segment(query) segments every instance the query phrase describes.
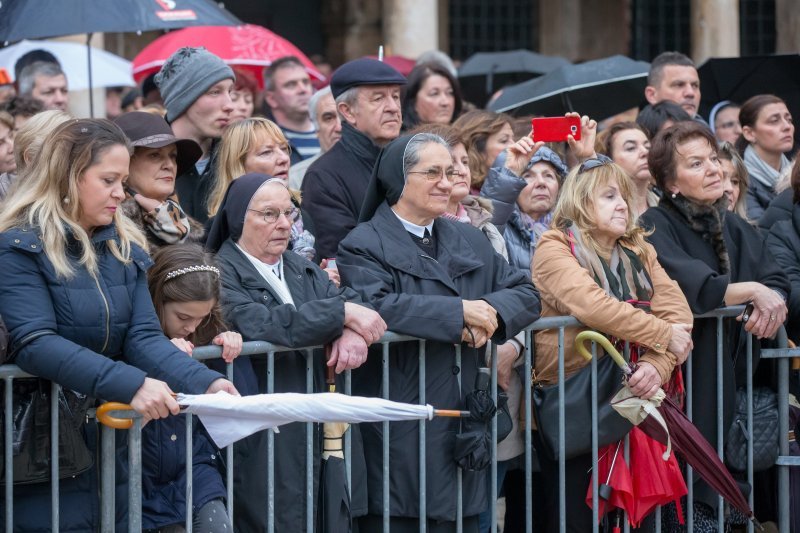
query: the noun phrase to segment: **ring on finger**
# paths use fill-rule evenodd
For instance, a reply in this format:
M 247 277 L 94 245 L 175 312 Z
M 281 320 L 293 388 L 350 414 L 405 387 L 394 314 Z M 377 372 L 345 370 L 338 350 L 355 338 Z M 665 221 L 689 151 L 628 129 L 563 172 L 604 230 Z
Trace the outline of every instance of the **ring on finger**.
M 775 321 L 775 317 L 774 315 L 770 315 L 769 320 L 771 321 Z

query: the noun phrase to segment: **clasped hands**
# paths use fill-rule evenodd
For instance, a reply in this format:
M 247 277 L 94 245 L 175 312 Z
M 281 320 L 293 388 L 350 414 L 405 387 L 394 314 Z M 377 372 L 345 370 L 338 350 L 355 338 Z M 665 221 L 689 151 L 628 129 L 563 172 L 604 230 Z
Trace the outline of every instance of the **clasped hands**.
M 471 347 L 478 348 L 484 345 L 492 337 L 498 326 L 497 312 L 490 304 L 483 300 L 462 300 L 463 307 L 464 325 L 462 332 L 462 341 L 466 343 Z
M 357 368 L 367 361 L 368 346 L 379 340 L 387 330 L 387 325 L 378 313 L 368 308 L 354 303 L 345 302 L 345 317 L 342 335 L 331 343 L 326 349 L 328 358 L 327 365 L 335 368 L 335 373 L 340 373 L 346 370 Z

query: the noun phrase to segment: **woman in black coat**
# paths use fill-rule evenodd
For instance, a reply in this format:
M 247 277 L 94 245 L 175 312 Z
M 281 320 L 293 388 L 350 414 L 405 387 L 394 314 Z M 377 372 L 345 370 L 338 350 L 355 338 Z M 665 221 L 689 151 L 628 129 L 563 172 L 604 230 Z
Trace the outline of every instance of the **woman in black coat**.
M 783 273 L 773 260 L 758 230 L 732 212 L 727 212 L 727 199 L 723 196 L 722 173 L 714 137 L 707 128 L 694 122 L 681 122 L 661 132 L 654 138 L 648 160 L 651 171 L 664 194 L 658 206 L 651 208 L 641 216 L 640 223 L 653 231 L 649 239 L 656 249 L 659 261 L 670 276 L 678 282 L 694 314 L 702 314 L 723 306 L 753 303 L 753 310 L 747 323 L 743 325 L 731 319 L 724 320 L 723 387 L 723 406 L 716 405 L 716 319 L 695 319 L 692 333 L 694 346 L 690 361 L 692 373 L 693 421 L 712 445 L 717 446 L 716 411 L 723 409 L 723 435 L 731 424 L 736 387 L 745 385 L 746 375 L 746 330 L 760 339 L 773 337 L 786 318 L 785 299 L 789 292 L 789 284 Z M 716 512 L 717 494 L 695 476 L 695 525 L 711 522 Z M 758 343 L 754 343 L 754 366 L 758 363 Z
M 776 222 L 770 228 L 766 241 L 769 249 L 778 264 L 787 275 L 791 284 L 790 297 L 788 301 L 789 315 L 787 326 L 789 337 L 796 342 L 800 341 L 800 165 L 794 165 L 791 177 L 791 184 L 792 190 L 786 192 L 792 195 L 793 203 L 791 207 L 790 218 Z
M 214 252 L 222 274 L 221 306 L 226 322 L 247 341 L 265 341 L 289 348 L 331 344 L 331 355 L 327 363 L 338 372 L 357 367 L 366 360 L 367 346 L 384 335 L 386 325 L 376 312 L 360 304 L 360 297 L 351 289 L 337 287 L 319 267 L 297 254 L 287 250 L 295 208 L 285 181 L 260 174 L 246 174 L 230 184 L 210 231 L 207 246 Z M 282 426 L 274 436 L 275 491 L 274 514 L 276 532 L 306 532 L 306 506 L 315 502 L 306 499 L 306 424 L 293 423 Z M 266 531 L 269 515 L 267 477 L 268 429 L 241 440 L 234 446 L 234 528 L 238 531 Z M 307 393 L 305 352 L 283 352 L 275 355 L 273 392 Z M 239 358 L 234 361 L 234 380 L 243 395 L 267 393 L 267 357 Z M 312 353 L 312 392 L 322 392 L 325 382 L 325 360 L 321 349 Z M 319 481 L 322 428 L 315 424 L 312 436 L 314 495 Z M 356 491 L 364 486 L 353 468 L 354 502 L 350 512 L 359 513 Z M 353 456 L 359 456 L 358 443 L 354 437 Z
M 340 245 L 337 260 L 343 284 L 354 288 L 366 302 L 374 305 L 392 331 L 426 339 L 425 402 L 438 407 L 463 408 L 465 395 L 473 389 L 483 352 L 478 349 L 490 339 L 502 344 L 539 317 L 538 294 L 524 273 L 509 266 L 477 228 L 439 218 L 446 209 L 455 172 L 447 143 L 434 134 L 423 133 L 396 139 L 384 148 L 375 167 L 359 224 Z M 453 457 L 459 420 L 437 418 L 426 425 L 427 517 L 429 531 L 455 531 L 457 466 Z M 419 517 L 419 435 L 417 422 L 399 422 L 390 425 L 390 511 L 392 532 L 418 531 Z M 420 403 L 418 342 L 393 343 L 389 358 L 389 398 L 398 401 Z M 369 515 L 358 524 L 362 531 L 380 531 L 382 515 L 382 432 L 380 424 L 362 424 L 369 490 Z M 477 514 L 487 508 L 486 471 L 463 471 L 463 500 L 464 532 L 477 531 Z M 381 396 L 381 354 L 373 353 L 363 367 L 353 372 L 353 393 L 369 396 Z M 462 343 L 461 370 L 456 367 L 455 344 Z

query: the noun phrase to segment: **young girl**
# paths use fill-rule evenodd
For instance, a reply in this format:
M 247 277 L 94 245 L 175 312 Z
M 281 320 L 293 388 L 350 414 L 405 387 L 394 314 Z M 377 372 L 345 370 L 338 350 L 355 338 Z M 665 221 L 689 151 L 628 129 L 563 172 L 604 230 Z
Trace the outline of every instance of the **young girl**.
M 148 272 L 149 290 L 163 330 L 175 345 L 190 356 L 195 345 L 215 344 L 223 347 L 223 359 L 229 363 L 240 354 L 242 346 L 242 336 L 235 332 L 227 331 L 218 306 L 220 288 L 219 271 L 200 246 L 193 244 L 175 244 L 160 249 L 153 257 L 155 263 Z M 143 473 L 142 517 L 144 528 L 165 533 L 181 531 L 186 520 L 185 423 L 183 415 L 149 423 L 143 428 L 142 449 Z M 194 531 L 209 533 L 233 532 L 224 502 L 226 492 L 221 473 L 223 464 L 220 452 L 206 434 L 199 421 L 195 420 L 193 427 L 193 515 Z

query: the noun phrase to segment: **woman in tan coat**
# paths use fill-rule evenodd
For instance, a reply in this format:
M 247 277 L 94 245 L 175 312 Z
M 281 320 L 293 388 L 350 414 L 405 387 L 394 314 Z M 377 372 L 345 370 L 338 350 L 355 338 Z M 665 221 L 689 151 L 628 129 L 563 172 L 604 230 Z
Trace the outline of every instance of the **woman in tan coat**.
M 594 155 L 567 176 L 553 219 L 551 229 L 542 235 L 532 262 L 533 280 L 541 295 L 542 317 L 572 315 L 588 327 L 620 340 L 638 344 L 638 368 L 628 381 L 633 393 L 647 399 L 669 381 L 675 366 L 683 363 L 691 348 L 691 311 L 677 284 L 669 278 L 658 262 L 654 248 L 644 240 L 645 232 L 635 224 L 632 203 L 633 186 L 627 173 L 605 156 Z M 584 501 L 591 474 L 591 454 L 586 454 L 566 460 L 566 518 L 568 531 L 591 531 L 591 511 Z M 535 383 L 543 385 L 555 384 L 558 379 L 558 330 L 539 331 L 535 337 Z M 558 530 L 558 461 L 550 459 L 544 452 L 539 435 L 535 432 L 534 439 L 542 466 L 543 477 L 553 484 L 550 490 L 545 490 L 549 514 L 547 531 Z M 574 337 L 584 328 L 565 328 L 564 339 L 565 375 L 570 376 L 588 364 L 574 349 Z M 571 418 L 567 412 L 567 435 Z

